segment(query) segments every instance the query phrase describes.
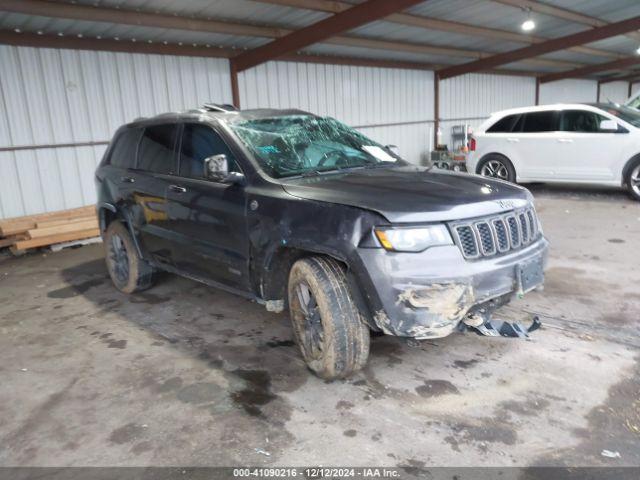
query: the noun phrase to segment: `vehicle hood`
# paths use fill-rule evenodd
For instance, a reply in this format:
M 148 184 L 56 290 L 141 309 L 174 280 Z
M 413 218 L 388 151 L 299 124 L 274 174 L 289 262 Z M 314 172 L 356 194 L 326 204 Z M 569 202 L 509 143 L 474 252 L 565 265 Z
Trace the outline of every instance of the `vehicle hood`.
M 405 166 L 373 169 L 361 169 L 335 174 L 326 174 L 305 178 L 283 179 L 282 185 L 286 192 L 299 198 L 352 206 L 375 211 L 393 223 L 444 221 L 470 218 L 500 213 L 529 204 L 531 196 L 527 190 L 516 185 L 475 175 L 456 173 L 422 167 Z

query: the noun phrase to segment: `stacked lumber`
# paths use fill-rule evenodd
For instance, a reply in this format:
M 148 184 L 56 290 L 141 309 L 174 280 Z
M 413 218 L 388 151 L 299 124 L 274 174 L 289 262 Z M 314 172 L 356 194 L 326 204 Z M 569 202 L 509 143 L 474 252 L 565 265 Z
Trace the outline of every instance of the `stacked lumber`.
M 19 253 L 31 248 L 47 246 L 64 242 L 74 241 L 99 236 L 98 221 L 94 206 L 88 206 L 79 208 L 22 217 L 0 220 L 0 248 L 10 247 L 14 253 Z

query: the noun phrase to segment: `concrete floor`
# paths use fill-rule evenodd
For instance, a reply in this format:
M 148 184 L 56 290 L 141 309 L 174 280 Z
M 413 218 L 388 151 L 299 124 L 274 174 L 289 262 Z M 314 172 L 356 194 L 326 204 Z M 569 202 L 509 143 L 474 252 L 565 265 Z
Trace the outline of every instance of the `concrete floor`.
M 539 313 L 545 326 L 527 341 L 458 334 L 412 348 L 396 338 L 374 337 L 368 368 L 348 381 L 325 383 L 307 372 L 293 343 L 287 315 L 267 313 L 261 306 L 182 278 L 165 275 L 153 289 L 131 297 L 119 293 L 111 286 L 104 265 L 101 245 L 0 259 L 0 466 L 157 465 L 402 465 L 417 469 L 425 466 L 640 465 L 640 277 L 637 254 L 640 243 L 640 206 L 619 191 L 534 187 L 538 210 L 552 247 L 545 292 L 535 292 L 503 309 L 502 318 L 525 319 Z M 620 452 L 621 458 L 612 459 L 601 456 L 602 449 Z

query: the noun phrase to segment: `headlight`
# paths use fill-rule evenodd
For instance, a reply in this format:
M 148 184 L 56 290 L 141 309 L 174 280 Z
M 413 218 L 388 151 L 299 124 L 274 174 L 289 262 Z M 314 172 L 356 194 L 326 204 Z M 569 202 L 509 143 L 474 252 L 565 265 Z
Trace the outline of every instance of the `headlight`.
M 391 251 L 420 252 L 432 246 L 447 245 L 454 244 L 451 236 L 446 226 L 442 224 L 431 225 L 431 226 L 415 228 L 376 228 L 375 231 L 376 236 L 385 249 Z

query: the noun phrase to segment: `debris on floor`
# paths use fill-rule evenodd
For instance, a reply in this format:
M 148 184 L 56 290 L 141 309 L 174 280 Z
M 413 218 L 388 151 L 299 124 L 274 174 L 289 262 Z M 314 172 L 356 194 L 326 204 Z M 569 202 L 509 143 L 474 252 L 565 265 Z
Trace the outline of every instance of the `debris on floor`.
M 605 450 L 607 449 L 603 450 L 602 450 L 601 454 L 603 457 L 612 458 L 621 458 L 620 452 L 616 451 Z

